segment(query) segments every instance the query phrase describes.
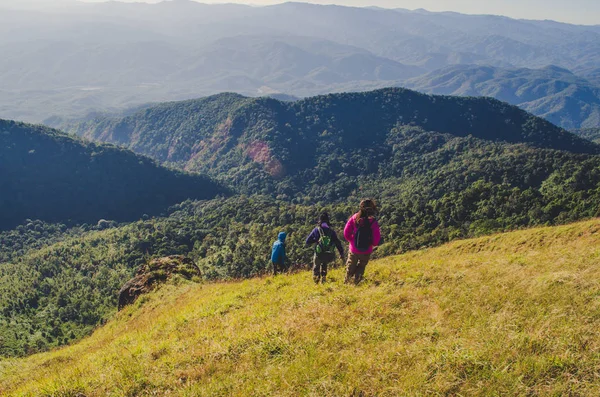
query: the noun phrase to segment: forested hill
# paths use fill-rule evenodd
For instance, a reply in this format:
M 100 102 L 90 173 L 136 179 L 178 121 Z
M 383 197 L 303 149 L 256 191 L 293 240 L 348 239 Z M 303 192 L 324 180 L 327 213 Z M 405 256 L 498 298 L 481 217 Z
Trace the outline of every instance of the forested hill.
M 596 143 L 600 143 L 600 128 L 588 128 L 586 129 L 582 129 L 572 130 L 573 133 L 581 137 L 589 140 Z
M 159 166 L 152 160 L 113 146 L 80 141 L 58 131 L 47 128 L 4 120 L 0 120 L 0 209 L 0 229 L 8 229 L 28 219 L 39 219 L 51 222 L 76 223 L 97 222 L 101 219 L 121 221 L 138 219 L 144 214 L 158 214 L 169 206 L 190 198 L 210 198 L 223 191 L 219 186 L 206 177 L 186 174 Z
M 599 152 L 599 146 L 578 137 L 514 106 L 489 98 L 431 96 L 400 88 L 390 88 L 364 93 L 348 93 L 319 96 L 293 102 L 284 102 L 269 98 L 248 98 L 234 94 L 223 94 L 197 100 L 163 104 L 143 110 L 124 118 L 103 118 L 78 125 L 71 131 L 90 139 L 121 144 L 137 152 L 191 171 L 205 172 L 250 193 L 274 191 L 274 186 L 290 186 L 287 195 L 312 184 L 338 177 L 372 174 L 378 170 L 381 164 L 393 158 L 395 130 L 407 125 L 453 137 L 473 137 L 488 141 L 528 144 L 533 147 L 555 149 L 588 154 Z

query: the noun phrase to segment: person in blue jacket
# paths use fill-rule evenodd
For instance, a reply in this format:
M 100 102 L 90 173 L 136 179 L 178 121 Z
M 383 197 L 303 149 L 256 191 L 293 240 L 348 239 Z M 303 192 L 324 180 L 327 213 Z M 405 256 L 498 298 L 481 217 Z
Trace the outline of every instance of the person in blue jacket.
M 284 272 L 286 269 L 286 251 L 285 242 L 287 234 L 284 232 L 280 232 L 277 239 L 273 245 L 271 257 L 271 261 L 273 266 L 273 275 Z

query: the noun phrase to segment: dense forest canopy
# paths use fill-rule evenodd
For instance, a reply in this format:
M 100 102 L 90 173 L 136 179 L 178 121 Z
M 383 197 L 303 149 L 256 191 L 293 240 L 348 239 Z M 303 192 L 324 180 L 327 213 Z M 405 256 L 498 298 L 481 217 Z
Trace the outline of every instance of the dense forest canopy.
M 534 147 L 564 150 L 581 153 L 598 153 L 599 147 L 518 108 L 489 98 L 464 98 L 426 95 L 405 89 L 391 88 L 365 93 L 335 94 L 310 98 L 294 102 L 283 102 L 268 98 L 248 98 L 235 94 L 223 94 L 198 100 L 170 103 L 149 108 L 123 118 L 100 118 L 77 125 L 70 130 L 89 139 L 121 144 L 137 152 L 189 171 L 198 171 L 214 177 L 246 193 L 274 193 L 293 196 L 331 180 L 373 174 L 392 159 L 394 131 L 408 125 L 428 131 L 459 137 L 471 136 L 489 141 L 526 143 Z M 338 200 L 347 197 L 344 193 L 332 195 Z M 375 151 L 377 155 L 372 157 L 368 151 Z

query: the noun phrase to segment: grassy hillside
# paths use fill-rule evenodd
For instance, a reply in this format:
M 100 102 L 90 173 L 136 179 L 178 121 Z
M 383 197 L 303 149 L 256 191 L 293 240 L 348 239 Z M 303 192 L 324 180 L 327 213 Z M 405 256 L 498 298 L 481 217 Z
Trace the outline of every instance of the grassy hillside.
M 436 249 L 424 250 L 373 262 L 367 269 L 368 280 L 357 288 L 341 284 L 342 270 L 333 271 L 330 284 L 315 287 L 307 273 L 227 283 L 196 285 L 169 285 L 139 301 L 81 343 L 48 353 L 0 362 L 0 393 L 11 396 L 90 395 L 270 395 L 285 396 L 308 395 L 569 395 L 594 396 L 600 394 L 600 384 L 596 375 L 600 368 L 599 347 L 600 306 L 599 293 L 600 221 L 596 220 L 571 225 L 527 230 L 456 242 Z

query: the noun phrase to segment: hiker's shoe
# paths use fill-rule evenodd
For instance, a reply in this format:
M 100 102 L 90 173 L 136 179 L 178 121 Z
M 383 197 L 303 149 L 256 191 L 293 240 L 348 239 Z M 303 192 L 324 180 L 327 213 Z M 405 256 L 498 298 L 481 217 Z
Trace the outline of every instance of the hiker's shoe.
M 326 276 L 322 276 L 321 281 L 322 284 L 325 284 L 326 282 Z
M 315 276 L 314 275 L 313 280 L 316 284 L 319 284 L 320 280 L 320 277 Z

